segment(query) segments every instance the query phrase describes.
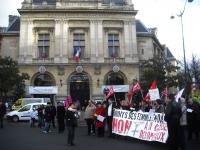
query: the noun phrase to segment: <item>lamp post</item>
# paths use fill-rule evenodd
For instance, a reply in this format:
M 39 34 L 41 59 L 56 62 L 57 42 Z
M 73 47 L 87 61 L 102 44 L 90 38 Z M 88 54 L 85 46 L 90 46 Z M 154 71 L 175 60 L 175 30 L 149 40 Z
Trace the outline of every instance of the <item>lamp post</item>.
M 183 54 L 184 56 L 184 69 L 185 83 L 185 87 L 187 83 L 187 72 L 186 63 L 185 48 L 184 34 L 183 21 L 183 17 L 185 10 L 187 2 L 191 3 L 192 2 L 194 1 L 192 0 L 186 0 L 182 11 L 181 10 L 179 14 L 177 14 L 178 18 L 179 16 L 181 20 L 181 25 L 182 39 Z M 171 15 L 171 19 L 174 19 L 176 17 L 172 16 Z

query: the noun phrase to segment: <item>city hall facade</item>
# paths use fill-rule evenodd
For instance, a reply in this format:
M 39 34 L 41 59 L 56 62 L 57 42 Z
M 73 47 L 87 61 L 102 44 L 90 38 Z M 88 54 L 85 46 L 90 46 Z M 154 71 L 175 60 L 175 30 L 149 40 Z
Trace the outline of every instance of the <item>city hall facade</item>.
M 129 89 L 130 82 L 135 79 L 140 80 L 140 61 L 151 58 L 158 53 L 165 54 L 165 47 L 160 44 L 153 29 L 148 29 L 138 20 L 135 17 L 137 13 L 131 0 L 124 1 L 124 0 L 70 0 L 24 0 L 20 9 L 18 9 L 20 16 L 10 16 L 9 21 L 9 25 L 6 30 L 1 32 L 1 49 L 0 53 L 2 57 L 11 56 L 14 60 L 18 61 L 20 72 L 28 73 L 30 77 L 26 82 L 26 95 L 34 97 L 49 97 L 57 101 L 66 99 L 68 95 L 72 96 L 73 100 L 79 100 L 82 104 L 84 100 L 93 99 L 98 100 L 104 98 L 103 89 L 111 84 L 117 92 L 116 95 L 118 99 L 126 99 L 126 95 Z M 80 61 L 77 62 L 74 58 L 78 49 L 79 51 Z

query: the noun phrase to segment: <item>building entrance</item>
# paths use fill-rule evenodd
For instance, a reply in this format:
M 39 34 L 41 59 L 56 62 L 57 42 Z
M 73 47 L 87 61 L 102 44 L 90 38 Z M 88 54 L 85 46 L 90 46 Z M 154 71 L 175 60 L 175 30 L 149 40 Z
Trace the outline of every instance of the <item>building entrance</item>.
M 79 101 L 81 105 L 82 107 L 83 105 L 85 100 L 89 100 L 90 98 L 90 94 L 89 79 L 87 75 L 81 73 L 77 73 L 77 74 L 72 75 L 70 79 L 70 94 L 72 97 L 73 101 Z

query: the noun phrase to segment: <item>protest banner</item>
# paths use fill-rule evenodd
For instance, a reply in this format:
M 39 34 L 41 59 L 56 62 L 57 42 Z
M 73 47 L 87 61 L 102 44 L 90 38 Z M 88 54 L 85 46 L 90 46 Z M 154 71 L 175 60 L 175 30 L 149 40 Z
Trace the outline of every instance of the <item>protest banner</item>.
M 115 109 L 114 112 L 113 117 L 112 128 L 112 132 L 119 135 L 132 137 L 135 138 L 148 141 L 156 141 L 164 143 L 166 143 L 168 135 L 168 131 L 167 124 L 164 120 L 164 114 L 158 113 L 153 113 L 149 114 L 148 112 L 141 112 L 129 111 L 117 109 Z

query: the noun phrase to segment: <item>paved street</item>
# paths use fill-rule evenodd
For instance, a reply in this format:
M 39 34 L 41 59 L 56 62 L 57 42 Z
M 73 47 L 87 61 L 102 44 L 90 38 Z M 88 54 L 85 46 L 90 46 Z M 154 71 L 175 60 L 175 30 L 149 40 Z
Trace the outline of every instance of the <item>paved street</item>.
M 147 142 L 139 140 L 126 138 L 123 137 L 112 139 L 106 137 L 104 138 L 99 138 L 95 136 L 86 136 L 86 127 L 82 126 L 77 128 L 76 133 L 76 137 L 75 141 L 76 145 L 72 147 L 67 146 L 67 132 L 62 134 L 58 134 L 56 129 L 52 130 L 52 132 L 48 134 L 42 133 L 40 129 L 36 128 L 30 128 L 28 122 L 12 123 L 7 123 L 6 121 L 4 129 L 0 129 L 0 150 L 67 150 L 73 149 L 78 150 L 125 150 L 123 149 L 130 150 L 158 150 L 162 149 L 163 150 L 167 150 L 167 145 L 155 142 Z M 193 141 L 193 142 L 189 143 L 189 150 L 196 150 L 200 145 L 199 143 Z

